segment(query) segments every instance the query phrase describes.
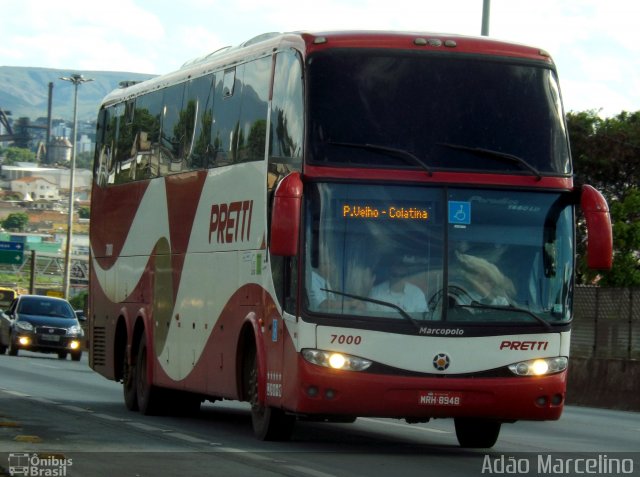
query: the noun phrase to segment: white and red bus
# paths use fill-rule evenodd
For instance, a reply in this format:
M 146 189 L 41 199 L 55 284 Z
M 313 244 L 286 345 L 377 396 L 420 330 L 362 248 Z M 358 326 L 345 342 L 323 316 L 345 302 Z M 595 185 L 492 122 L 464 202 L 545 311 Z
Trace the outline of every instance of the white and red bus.
M 287 439 L 298 419 L 350 422 L 360 416 L 398 418 L 413 423 L 452 417 L 461 446 L 492 447 L 504 422 L 559 419 L 565 400 L 575 269 L 576 206 L 582 207 L 588 228 L 589 266 L 605 269 L 611 265 L 612 239 L 607 204 L 595 188 L 574 184 L 568 139 L 555 67 L 548 54 L 539 49 L 482 38 L 389 32 L 270 33 L 186 64 L 178 71 L 115 91 L 106 97 L 99 111 L 91 213 L 90 365 L 105 377 L 122 382 L 126 407 L 149 414 L 171 409 L 197 410 L 203 400 L 250 401 L 254 431 L 260 439 Z

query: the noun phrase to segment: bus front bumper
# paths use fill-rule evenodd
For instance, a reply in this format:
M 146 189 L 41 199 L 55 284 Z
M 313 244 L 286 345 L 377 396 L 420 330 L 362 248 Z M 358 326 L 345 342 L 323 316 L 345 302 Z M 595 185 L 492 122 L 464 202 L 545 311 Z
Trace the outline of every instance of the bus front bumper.
M 295 393 L 296 402 L 285 406 L 297 413 L 311 416 L 315 415 L 384 417 L 416 419 L 460 417 L 471 417 L 493 419 L 505 421 L 528 420 L 558 420 L 564 407 L 567 371 L 540 377 L 461 377 L 449 376 L 425 377 L 385 375 L 362 372 L 338 371 L 311 364 L 300 358 Z

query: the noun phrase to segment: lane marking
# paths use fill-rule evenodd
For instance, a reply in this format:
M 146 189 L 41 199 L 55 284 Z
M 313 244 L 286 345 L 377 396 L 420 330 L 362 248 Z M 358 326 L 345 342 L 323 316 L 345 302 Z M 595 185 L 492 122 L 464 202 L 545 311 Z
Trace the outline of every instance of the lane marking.
M 304 474 L 309 475 L 315 477 L 337 477 L 333 474 L 329 474 L 319 471 L 300 466 L 287 465 L 286 467 L 295 471 L 301 474 Z
M 205 444 L 209 444 L 209 441 L 178 432 L 169 432 L 165 434 L 172 437 L 173 437 L 177 439 L 192 443 Z
M 379 425 L 400 427 L 404 429 L 417 430 L 433 433 L 440 434 L 451 434 L 452 432 L 434 428 L 422 427 L 406 424 L 390 422 L 382 421 L 377 419 L 367 418 L 359 418 L 358 420 L 379 424 Z
M 8 421 L 0 420 L 0 428 L 21 428 L 22 426 L 19 422 L 15 421 Z
M 103 419 L 116 422 L 130 422 L 130 419 L 122 418 L 117 417 L 106 414 L 98 413 L 94 413 L 93 415 L 102 419 Z
M 133 427 L 140 430 L 154 432 L 163 432 L 161 433 L 173 432 L 173 431 L 165 429 L 160 428 L 139 422 L 132 421 L 126 423 L 128 426 Z
M 3 392 L 4 392 L 7 394 L 19 397 L 27 398 L 31 396 L 30 395 L 25 393 L 4 389 L 3 388 Z
M 39 397 L 35 397 L 31 396 L 30 398 L 31 400 L 44 404 L 57 405 L 59 404 L 55 401 L 48 399 Z
M 18 442 L 33 443 L 41 443 L 42 439 L 38 436 L 32 435 L 19 435 L 14 438 L 14 441 Z
M 60 404 L 59 406 L 60 408 L 76 412 L 88 413 L 92 413 L 95 412 L 89 409 L 83 408 L 77 406 L 71 405 L 66 405 Z

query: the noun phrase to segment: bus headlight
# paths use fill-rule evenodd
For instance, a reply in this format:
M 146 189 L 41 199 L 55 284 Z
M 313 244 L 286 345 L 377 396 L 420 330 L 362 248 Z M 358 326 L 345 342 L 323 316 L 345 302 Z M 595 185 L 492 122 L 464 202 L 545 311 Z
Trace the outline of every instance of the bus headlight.
M 302 355 L 305 360 L 313 364 L 334 369 L 353 371 L 363 371 L 370 367 L 372 363 L 372 361 L 362 358 L 342 353 L 313 349 L 302 349 Z
M 568 365 L 568 357 L 555 357 L 553 358 L 548 358 L 525 361 L 509 365 L 510 371 L 519 376 L 540 376 L 558 373 L 564 371 Z

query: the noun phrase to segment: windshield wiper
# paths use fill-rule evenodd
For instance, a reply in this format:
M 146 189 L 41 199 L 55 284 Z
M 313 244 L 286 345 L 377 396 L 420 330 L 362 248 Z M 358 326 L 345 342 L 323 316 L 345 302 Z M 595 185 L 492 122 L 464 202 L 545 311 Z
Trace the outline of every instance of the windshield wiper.
M 420 324 L 404 310 L 400 307 L 392 303 L 363 296 L 355 295 L 343 292 L 336 291 L 324 288 L 321 288 L 321 290 L 326 292 L 335 294 L 349 298 L 355 299 L 361 301 L 368 302 L 391 308 L 399 312 L 400 315 L 415 326 L 418 331 L 421 327 Z
M 381 153 L 386 153 L 405 160 L 405 161 L 418 166 L 425 171 L 430 177 L 434 174 L 425 163 L 413 153 L 403 149 L 386 146 L 365 143 L 365 144 L 345 142 L 328 141 L 328 144 L 341 147 L 354 148 L 363 149 Z
M 474 301 L 469 304 L 455 304 L 454 307 L 468 308 L 475 309 L 487 310 L 508 311 L 512 312 L 523 313 L 531 317 L 544 326 L 548 331 L 552 330 L 551 324 L 531 311 L 513 306 L 514 305 L 491 305 L 485 304 L 475 301 Z
M 436 143 L 439 145 L 453 149 L 471 152 L 477 155 L 490 157 L 501 160 L 517 164 L 528 170 L 534 175 L 538 181 L 542 179 L 541 173 L 533 166 L 521 157 L 507 153 L 479 147 L 474 147 L 449 143 Z

